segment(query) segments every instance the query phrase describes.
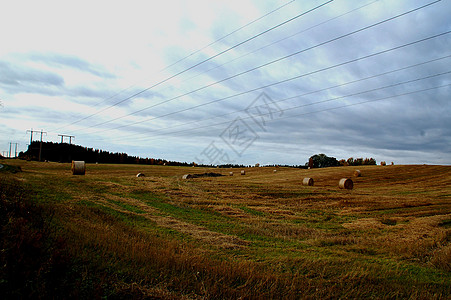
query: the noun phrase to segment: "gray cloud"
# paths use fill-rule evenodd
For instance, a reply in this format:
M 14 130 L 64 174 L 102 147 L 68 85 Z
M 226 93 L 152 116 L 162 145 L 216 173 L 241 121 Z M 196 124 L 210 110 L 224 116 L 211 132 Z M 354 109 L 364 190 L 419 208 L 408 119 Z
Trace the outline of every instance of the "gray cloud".
M 46 65 L 60 68 L 63 67 L 67 67 L 77 69 L 81 71 L 90 73 L 99 77 L 107 79 L 112 79 L 117 77 L 115 75 L 107 71 L 104 67 L 92 64 L 87 61 L 75 56 L 63 54 L 55 53 L 46 53 L 32 52 L 34 53 L 25 54 L 23 58 L 33 61 L 41 62 L 46 64 Z
M 6 61 L 0 61 L 0 83 L 5 86 L 11 88 L 16 86 L 39 85 L 60 87 L 64 85 L 64 79 L 60 76 L 56 74 L 46 71 L 44 71 L 29 67 L 25 67 L 19 64 L 12 64 Z

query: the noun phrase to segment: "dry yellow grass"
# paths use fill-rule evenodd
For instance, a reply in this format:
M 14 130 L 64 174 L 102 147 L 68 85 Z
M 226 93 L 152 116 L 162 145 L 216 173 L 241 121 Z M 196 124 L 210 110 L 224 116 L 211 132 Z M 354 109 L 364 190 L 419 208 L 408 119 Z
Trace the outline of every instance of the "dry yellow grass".
M 113 253 L 145 263 L 150 258 L 140 251 L 156 251 L 146 240 L 150 235 L 166 240 L 167 253 L 184 253 L 183 258 L 207 256 L 239 266 L 245 265 L 254 270 L 254 264 L 283 278 L 287 272 L 291 274 L 294 286 L 289 295 L 296 295 L 295 282 L 314 278 L 309 284 L 314 286 L 328 282 L 329 292 L 337 296 L 381 295 L 369 282 L 379 281 L 387 284 L 384 278 L 388 276 L 408 282 L 402 295 L 411 297 L 440 296 L 451 289 L 443 276 L 450 271 L 451 243 L 451 166 L 363 166 L 359 169 L 364 176 L 354 178 L 355 167 L 342 167 L 310 170 L 287 168 L 246 168 L 246 176 L 229 176 L 230 171 L 238 175 L 241 169 L 210 169 L 163 166 L 107 165 L 87 164 L 85 176 L 72 176 L 69 164 L 11 161 L 21 166 L 24 172 L 13 175 L 54 196 L 55 209 L 63 216 L 60 221 L 73 238 L 79 243 L 103 248 L 102 253 Z M 222 173 L 223 177 L 208 177 L 182 180 L 183 173 Z M 143 284 L 134 287 L 125 283 L 119 283 L 124 289 L 153 290 L 163 294 L 168 291 Z M 338 179 L 353 177 L 354 186 L 352 190 L 338 189 Z M 365 285 L 366 291 L 349 290 L 333 279 L 332 275 L 337 276 L 338 282 L 353 282 L 349 288 L 358 289 L 357 284 Z M 416 294 L 414 285 L 424 282 L 425 293 Z M 313 178 L 315 186 L 303 186 L 302 181 L 306 177 Z M 205 294 L 214 295 L 213 288 L 204 284 Z M 125 226 L 141 233 L 134 237 Z M 135 178 L 138 172 L 144 173 L 147 177 Z M 441 290 L 434 292 L 435 286 L 441 286 Z

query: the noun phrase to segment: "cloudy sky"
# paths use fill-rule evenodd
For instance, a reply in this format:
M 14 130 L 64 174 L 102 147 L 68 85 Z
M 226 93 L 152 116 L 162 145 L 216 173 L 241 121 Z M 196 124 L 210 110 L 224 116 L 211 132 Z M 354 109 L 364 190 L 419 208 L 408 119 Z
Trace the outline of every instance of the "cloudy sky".
M 76 136 L 71 142 L 88 147 L 141 156 L 200 163 L 285 164 L 303 165 L 311 155 L 321 153 L 338 158 L 363 157 L 400 164 L 451 164 L 451 1 L 391 0 L 252 1 L 248 0 L 228 1 L 11 1 L 1 0 L 0 20 L 0 152 L 9 151 L 9 142 L 18 143 L 18 151 L 24 151 L 31 137 L 27 130 L 45 131 L 44 141 L 60 142 L 60 134 Z M 33 140 L 41 136 L 34 133 Z

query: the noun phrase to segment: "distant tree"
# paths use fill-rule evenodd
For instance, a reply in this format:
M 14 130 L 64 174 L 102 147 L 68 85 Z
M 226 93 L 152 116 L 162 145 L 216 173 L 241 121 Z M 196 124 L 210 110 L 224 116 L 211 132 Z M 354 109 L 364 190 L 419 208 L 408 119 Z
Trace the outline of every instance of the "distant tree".
M 376 165 L 376 160 L 373 158 L 365 158 L 365 160 L 363 162 L 364 165 Z
M 313 160 L 311 156 L 309 159 L 308 166 L 308 168 L 313 168 Z
M 357 158 L 355 159 L 351 157 L 346 160 L 346 164 L 350 166 L 368 165 L 376 165 L 376 160 L 373 158 L 364 158 L 366 159 L 361 158 Z
M 354 161 L 354 165 L 356 166 L 363 165 L 363 160 L 364 162 L 363 158 L 356 158 Z
M 339 166 L 339 164 L 338 160 L 334 157 L 328 157 L 327 155 L 323 154 L 315 154 L 317 155 L 313 155 L 310 159 L 312 160 L 314 169 L 315 168 L 319 168 L 330 167 Z
M 345 159 L 341 159 L 340 161 L 339 159 L 339 165 L 342 166 L 348 166 L 348 164 L 346 160 Z

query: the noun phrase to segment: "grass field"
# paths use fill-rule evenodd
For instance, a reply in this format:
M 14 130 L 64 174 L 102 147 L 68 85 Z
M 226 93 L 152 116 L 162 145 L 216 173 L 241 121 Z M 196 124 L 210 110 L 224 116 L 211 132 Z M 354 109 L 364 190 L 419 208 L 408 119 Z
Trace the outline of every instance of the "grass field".
M 100 298 L 225 299 L 305 299 L 351 298 L 382 299 L 404 298 L 415 299 L 449 299 L 451 292 L 451 166 L 377 166 L 343 167 L 306 170 L 291 168 L 246 168 L 246 175 L 240 176 L 241 169 L 212 169 L 162 166 L 88 164 L 85 176 L 72 176 L 69 164 L 1 160 L 1 164 L 21 167 L 22 172 L 12 173 L 13 167 L 0 169 L 2 213 L 8 220 L 2 222 L 2 276 L 0 286 L 10 298 L 42 295 L 52 297 Z M 183 180 L 181 175 L 206 172 L 222 173 L 224 177 L 207 177 Z M 344 177 L 353 178 L 354 190 L 338 189 L 338 180 Z M 302 186 L 303 177 L 312 177 L 315 182 L 314 186 Z M 38 252 L 30 262 L 29 247 Z M 355 169 L 361 170 L 362 177 L 352 177 Z M 137 178 L 139 171 L 147 176 Z

